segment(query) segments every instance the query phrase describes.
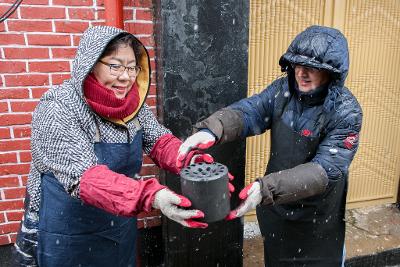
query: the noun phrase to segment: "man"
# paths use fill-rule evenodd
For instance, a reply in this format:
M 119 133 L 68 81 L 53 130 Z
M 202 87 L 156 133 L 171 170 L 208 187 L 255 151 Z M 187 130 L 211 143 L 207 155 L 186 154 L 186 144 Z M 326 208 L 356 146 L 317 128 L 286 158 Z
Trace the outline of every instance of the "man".
M 191 149 L 201 148 L 205 149 L 217 143 L 225 143 L 236 139 L 259 134 L 271 129 L 271 152 L 265 176 L 258 179 L 242 190 L 239 197 L 245 201 L 228 215 L 228 219 L 234 219 L 257 207 L 257 216 L 264 241 L 265 266 L 339 266 L 343 264 L 345 225 L 344 218 L 347 189 L 348 169 L 358 147 L 362 118 L 362 110 L 356 99 L 344 85 L 349 65 L 348 48 L 346 38 L 336 29 L 319 26 L 311 26 L 297 36 L 279 62 L 282 69 L 287 75 L 276 80 L 259 94 L 246 98 L 218 111 L 205 120 L 194 125 L 198 132 L 191 136 L 181 145 L 178 161 L 183 160 Z

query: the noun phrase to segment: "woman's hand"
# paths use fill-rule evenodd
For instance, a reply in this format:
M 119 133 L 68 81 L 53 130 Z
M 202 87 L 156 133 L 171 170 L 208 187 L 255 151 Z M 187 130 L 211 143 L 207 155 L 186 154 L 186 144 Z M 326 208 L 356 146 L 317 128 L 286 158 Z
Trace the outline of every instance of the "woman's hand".
M 209 224 L 200 222 L 193 220 L 194 219 L 204 218 L 204 213 L 199 210 L 188 210 L 180 208 L 182 207 L 186 208 L 191 206 L 190 200 L 182 196 L 177 194 L 166 188 L 164 188 L 156 193 L 152 206 L 157 209 L 160 209 L 163 214 L 170 219 L 186 227 L 193 228 L 206 228 Z

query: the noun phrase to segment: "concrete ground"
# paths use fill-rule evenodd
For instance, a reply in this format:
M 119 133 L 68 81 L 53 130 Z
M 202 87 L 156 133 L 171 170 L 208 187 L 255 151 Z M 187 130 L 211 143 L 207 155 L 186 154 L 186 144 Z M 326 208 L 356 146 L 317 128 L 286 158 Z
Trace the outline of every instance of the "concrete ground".
M 400 248 L 400 210 L 394 205 L 382 205 L 373 207 L 348 210 L 346 213 L 346 261 L 369 255 L 376 255 L 385 251 L 392 251 Z M 262 241 L 257 224 L 252 222 L 246 222 L 245 226 L 244 255 L 244 267 L 263 267 L 263 246 Z M 400 261 L 393 262 L 393 256 L 390 266 L 400 266 Z M 383 266 L 370 263 L 368 266 Z M 365 264 L 363 266 L 367 267 Z

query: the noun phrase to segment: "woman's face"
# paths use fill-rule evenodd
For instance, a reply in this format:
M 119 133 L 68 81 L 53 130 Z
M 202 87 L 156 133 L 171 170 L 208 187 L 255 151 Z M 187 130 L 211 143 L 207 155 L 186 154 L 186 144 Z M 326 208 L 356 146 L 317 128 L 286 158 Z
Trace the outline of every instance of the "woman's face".
M 106 87 L 114 92 L 115 96 L 119 99 L 124 99 L 127 94 L 131 89 L 132 86 L 136 79 L 136 75 L 133 76 L 128 74 L 128 69 L 126 69 L 121 73 L 111 70 L 110 69 L 110 64 L 113 69 L 119 65 L 126 67 L 136 67 L 136 60 L 134 52 L 132 48 L 128 45 L 120 45 L 115 52 L 110 55 L 104 57 L 99 60 L 96 64 L 93 70 L 93 73 L 98 81 L 100 83 Z
M 294 65 L 295 74 L 295 78 L 298 85 L 299 90 L 302 92 L 309 92 L 315 89 L 320 86 L 325 84 L 329 82 L 330 78 L 329 72 L 325 70 L 321 70 L 314 68 L 307 67 L 299 65 Z

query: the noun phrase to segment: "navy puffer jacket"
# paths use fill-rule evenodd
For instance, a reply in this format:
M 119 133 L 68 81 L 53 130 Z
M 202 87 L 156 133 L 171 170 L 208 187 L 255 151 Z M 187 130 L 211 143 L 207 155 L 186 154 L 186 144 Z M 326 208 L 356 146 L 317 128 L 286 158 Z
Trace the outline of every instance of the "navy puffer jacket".
M 356 99 L 344 85 L 349 67 L 349 61 L 347 41 L 340 31 L 330 28 L 319 26 L 311 26 L 304 31 L 295 38 L 284 55 L 280 59 L 279 63 L 283 71 L 287 72 L 286 76 L 276 80 L 260 93 L 230 105 L 227 109 L 232 109 L 241 114 L 243 121 L 242 137 L 257 135 L 264 132 L 272 127 L 272 119 L 280 104 L 287 105 L 281 116 L 284 123 L 299 133 L 306 136 L 322 136 L 316 155 L 311 161 L 322 166 L 325 170 L 329 179 L 334 180 L 346 178 L 348 174 L 348 169 L 358 147 L 362 118 L 362 110 Z M 308 93 L 303 93 L 297 90 L 292 63 L 326 70 L 330 72 L 332 79 L 331 83 L 324 88 Z M 321 122 L 321 115 L 324 119 Z

